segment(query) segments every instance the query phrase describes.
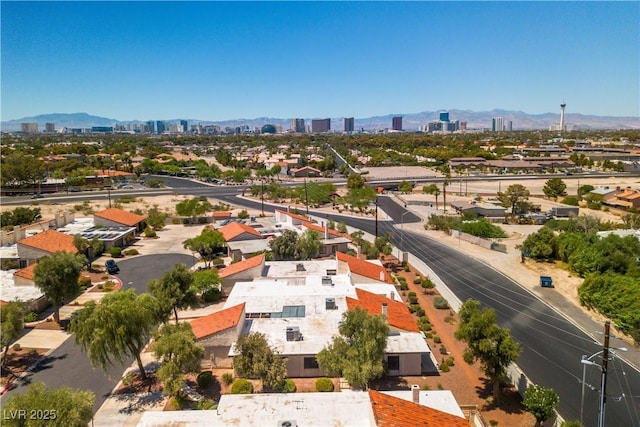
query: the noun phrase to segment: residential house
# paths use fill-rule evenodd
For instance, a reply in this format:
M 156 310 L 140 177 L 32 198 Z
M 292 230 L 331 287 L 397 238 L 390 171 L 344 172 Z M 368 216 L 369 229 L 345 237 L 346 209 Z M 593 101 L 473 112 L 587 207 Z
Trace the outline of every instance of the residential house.
M 212 214 L 212 218 L 214 222 L 219 221 L 224 221 L 230 219 L 232 216 L 232 212 L 228 211 L 214 211 Z
M 640 208 L 640 190 L 632 190 L 629 186 L 625 190 L 615 195 L 617 196 L 615 201 L 616 205 L 621 206 L 625 208 L 636 208 L 636 209 Z
M 94 221 L 95 225 L 105 227 L 134 227 L 138 233 L 143 231 L 146 227 L 146 216 L 140 215 L 117 208 L 109 208 L 94 214 Z
M 293 169 L 290 170 L 290 175 L 294 177 L 317 177 L 321 176 L 322 172 L 318 169 L 310 166 L 304 166 L 304 167 Z
M 27 265 L 34 261 L 58 251 L 66 251 L 74 254 L 78 252 L 76 248 L 73 244 L 73 236 L 54 230 L 46 230 L 21 240 L 17 242 L 18 257 Z
M 348 251 L 348 244 L 352 242 L 351 238 L 347 237 L 336 230 L 329 229 L 327 221 L 322 226 L 314 223 L 308 222 L 301 223 L 304 229 L 317 231 L 321 237 L 320 239 L 322 244 L 318 257 L 334 256 L 337 252 L 344 252 Z
M 263 271 L 265 264 L 266 255 L 264 253 L 232 264 L 221 270 L 219 274 L 222 280 L 221 286 L 222 288 L 223 294 L 227 295 L 231 290 L 236 281 L 243 280 L 250 280 L 263 276 Z
M 338 262 L 338 273 L 342 274 L 345 273 L 349 274 L 353 283 L 364 283 L 371 282 L 371 280 L 392 284 L 393 282 L 389 274 L 379 261 L 375 260 L 365 260 L 340 252 L 336 253 L 336 259 Z
M 214 313 L 192 320 L 190 324 L 198 344 L 202 345 L 205 349 L 205 353 L 204 358 L 214 361 L 221 358 L 226 358 L 232 344 L 240 335 L 244 324 L 245 314 L 245 304 L 242 303 Z
M 228 249 L 228 255 L 232 260 L 237 261 L 247 258 L 247 254 L 253 254 L 264 251 L 270 250 L 268 242 L 263 235 L 252 227 L 238 222 L 232 222 L 218 229 L 223 235 Z

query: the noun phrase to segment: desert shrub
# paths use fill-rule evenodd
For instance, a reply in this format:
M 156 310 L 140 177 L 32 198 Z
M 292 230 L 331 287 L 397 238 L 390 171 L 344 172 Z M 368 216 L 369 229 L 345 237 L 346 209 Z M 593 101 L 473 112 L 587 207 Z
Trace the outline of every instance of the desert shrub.
M 289 379 L 285 379 L 285 380 L 282 386 L 282 392 L 285 393 L 295 393 L 297 388 L 295 383 L 293 380 Z
M 410 272 L 411 270 L 409 265 L 407 264 L 406 263 L 403 267 L 404 271 L 406 272 Z
M 562 201 L 563 204 L 565 204 L 573 206 L 579 206 L 579 198 L 575 196 L 566 196 Z
M 403 283 L 400 285 L 400 289 L 403 290 L 408 290 L 409 288 L 407 283 Z
M 106 292 L 110 292 L 114 290 L 116 283 L 112 281 L 108 281 L 104 283 L 103 290 Z
M 431 279 L 427 277 L 423 277 L 421 281 L 421 287 L 426 290 L 429 289 L 433 289 L 435 285 Z
M 133 383 L 133 382 L 136 378 L 136 374 L 133 371 L 128 373 L 122 377 L 122 381 L 123 385 L 127 386 Z
M 320 378 L 316 380 L 315 388 L 316 387 L 317 392 L 333 392 L 334 388 L 334 385 L 332 380 L 328 378 Z
M 417 309 L 415 305 L 412 304 L 408 306 L 409 310 L 412 314 L 416 312 Z
M 222 379 L 222 383 L 227 386 L 231 385 L 233 382 L 233 373 L 229 372 L 225 372 L 224 374 L 223 372 L 221 379 Z
M 438 344 L 441 343 L 441 339 L 440 337 L 436 335 L 436 336 L 433 337 L 434 343 Z
M 418 308 L 415 313 L 416 315 L 420 317 L 425 315 L 425 310 L 422 308 Z
M 198 386 L 202 389 L 206 389 L 213 381 L 213 375 L 211 371 L 203 371 L 198 374 L 197 378 L 197 382 Z
M 426 322 L 420 322 L 419 325 L 419 329 L 424 332 L 426 332 L 431 331 L 432 327 L 432 326 L 428 321 Z
M 221 258 L 215 258 L 210 262 L 215 266 L 223 265 L 224 264 L 224 260 Z
M 30 312 L 25 314 L 23 320 L 25 323 L 34 322 L 38 320 L 38 316 L 37 313 L 33 312 Z
M 253 384 L 249 380 L 241 378 L 237 378 L 233 383 L 231 390 L 231 394 L 249 394 L 253 393 Z
M 411 291 L 411 292 L 408 293 L 408 296 L 411 297 L 417 297 L 417 296 L 416 292 Z
M 450 366 L 454 366 L 455 364 L 454 358 L 452 357 L 448 357 L 445 361 L 446 364 Z
M 222 296 L 220 289 L 216 288 L 211 288 L 203 293 L 202 296 L 204 302 L 208 303 L 213 302 L 217 302 L 221 300 Z
M 441 372 L 448 372 L 450 371 L 450 367 L 447 363 L 443 362 L 440 366 L 439 368 Z
M 406 278 L 401 276 L 397 276 L 399 277 L 397 279 L 400 284 L 407 284 Z
M 139 253 L 137 249 L 129 249 L 124 251 L 124 255 L 129 256 L 136 255 L 140 254 Z
M 8 259 L 2 259 L 0 269 L 4 270 L 17 269 L 19 268 L 19 262 L 17 261 L 12 260 Z
M 408 297 L 408 301 L 412 304 L 416 304 L 418 303 L 418 299 L 416 295 L 413 295 L 409 294 Z
M 433 303 L 435 308 L 438 309 L 448 309 L 449 305 L 447 301 L 444 297 L 438 296 L 436 298 L 435 296 Z
M 214 400 L 207 398 L 204 399 L 195 403 L 193 409 L 198 410 L 213 410 L 217 409 L 217 404 Z
M 108 252 L 111 256 L 113 258 L 118 258 L 122 257 L 122 252 L 120 247 L 119 247 L 113 246 L 115 247 L 110 248 Z
M 13 350 L 16 351 L 20 351 L 22 347 L 21 346 L 19 343 L 15 343 L 12 347 Z
M 81 275 L 78 280 L 78 283 L 81 289 L 86 289 L 91 286 L 91 280 L 89 277 Z
M 247 219 L 249 218 L 249 214 L 248 214 L 247 210 L 244 209 L 240 211 L 237 216 L 240 219 Z
M 449 354 L 448 353 L 448 352 L 445 346 L 441 346 L 439 349 L 440 354 L 445 355 Z
M 144 233 L 145 237 L 150 238 L 155 238 L 157 235 L 156 231 L 151 228 L 147 227 L 146 229 L 145 227 Z
M 426 332 L 425 335 L 426 338 L 429 339 L 433 338 L 434 334 L 433 336 L 433 332 Z
M 422 323 L 429 323 L 429 319 L 428 316 L 424 315 L 422 315 L 421 317 L 420 315 L 419 321 Z
M 420 284 L 422 280 L 420 277 L 416 277 L 413 281 L 414 284 Z

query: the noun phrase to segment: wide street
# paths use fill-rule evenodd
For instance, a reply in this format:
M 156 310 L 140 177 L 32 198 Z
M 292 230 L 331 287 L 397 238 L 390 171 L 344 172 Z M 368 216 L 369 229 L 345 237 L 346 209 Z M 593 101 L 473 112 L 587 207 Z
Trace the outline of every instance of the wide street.
M 584 408 L 584 426 L 596 426 L 599 405 L 600 371 L 597 366 L 587 366 L 580 363 L 582 355 L 591 355 L 601 350 L 601 338 L 594 333 L 602 330 L 602 325 L 592 321 L 578 309 L 571 310 L 570 305 L 559 300 L 555 307 L 562 307 L 563 313 L 556 311 L 500 272 L 452 248 L 424 236 L 407 231 L 400 232 L 401 225 L 420 220 L 389 197 L 380 196 L 377 201 L 379 206 L 393 221 L 378 221 L 378 235 L 389 234 L 392 243 L 397 247 L 402 243 L 402 249 L 410 252 L 432 268 L 461 301 L 471 297 L 496 310 L 499 324 L 510 329 L 513 336 L 522 345 L 523 351 L 518 361 L 519 366 L 531 381 L 553 388 L 560 396 L 559 412 L 565 419 L 580 419 L 580 406 Z M 606 399 L 606 426 L 640 426 L 640 372 L 618 358 L 609 363 Z M 232 204 L 259 210 L 262 203 L 237 197 L 247 186 L 212 186 L 179 178 L 161 177 L 175 194 L 203 195 Z M 321 216 L 346 223 L 369 233 L 375 234 L 375 220 L 327 214 L 323 212 Z M 586 381 L 584 404 L 581 403 L 583 367 Z M 137 286 L 142 279 L 126 278 L 123 267 L 123 278 Z M 270 204 L 264 204 L 264 211 L 271 212 L 276 208 Z M 151 275 L 155 268 L 146 267 Z
M 127 368 L 135 361 L 131 358 L 123 364 L 115 363 L 106 374 L 99 368 L 93 368 L 88 357 L 75 342 L 71 335 L 63 344 L 41 361 L 37 368 L 16 382 L 16 386 L 5 395 L 3 399 L 15 393 L 23 393 L 28 385 L 34 382 L 44 382 L 48 387 L 54 388 L 66 385 L 74 389 L 91 390 L 96 394 L 96 401 L 94 405 L 94 414 L 101 405 L 120 379 Z M 117 276 L 123 283 L 123 289 L 135 288 L 138 294 L 146 291 L 147 283 L 152 279 L 161 277 L 164 272 L 170 270 L 176 263 L 184 263 L 190 266 L 194 263 L 192 256 L 181 254 L 161 254 L 136 257 L 118 262 L 121 271 Z

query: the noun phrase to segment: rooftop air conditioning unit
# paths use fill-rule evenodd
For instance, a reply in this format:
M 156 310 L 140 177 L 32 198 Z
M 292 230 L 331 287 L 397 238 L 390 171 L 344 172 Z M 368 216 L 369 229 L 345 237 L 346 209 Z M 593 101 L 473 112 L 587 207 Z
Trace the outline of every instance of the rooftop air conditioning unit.
M 299 263 L 296 266 L 296 271 L 300 272 L 301 271 L 306 271 L 304 265 L 305 264 Z
M 297 424 L 295 420 L 281 420 L 283 421 L 278 421 L 277 426 L 278 427 L 297 427 Z
M 336 310 L 337 308 L 335 298 L 326 298 L 325 302 L 326 304 L 326 310 Z
M 287 327 L 286 330 L 286 337 L 287 341 L 299 341 L 301 340 L 301 336 L 300 332 L 299 327 L 293 326 L 295 327 Z
M 324 285 L 332 285 L 332 281 L 330 276 L 322 276 L 322 279 L 321 284 Z

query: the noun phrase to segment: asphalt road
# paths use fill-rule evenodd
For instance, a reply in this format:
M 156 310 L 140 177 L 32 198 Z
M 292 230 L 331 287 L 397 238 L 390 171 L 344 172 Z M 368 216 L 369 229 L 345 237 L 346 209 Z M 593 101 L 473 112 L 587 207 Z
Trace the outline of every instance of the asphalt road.
M 566 419 L 579 419 L 582 405 L 584 416 L 584 425 L 588 427 L 597 425 L 599 403 L 600 371 L 597 366 L 585 366 L 585 398 L 581 406 L 582 377 L 583 366 L 580 362 L 582 355 L 591 355 L 601 350 L 601 346 L 564 316 L 499 271 L 456 250 L 427 237 L 407 231 L 401 232 L 394 226 L 421 220 L 388 197 L 380 196 L 377 203 L 394 221 L 378 221 L 378 235 L 388 235 L 394 246 L 398 247 L 402 239 L 403 249 L 412 253 L 430 266 L 462 302 L 471 297 L 496 310 L 498 322 L 502 327 L 509 328 L 514 338 L 521 343 L 523 351 L 518 359 L 517 364 L 532 382 L 553 388 L 560 396 L 559 412 Z M 610 361 L 607 385 L 606 426 L 640 427 L 640 372 L 618 359 Z M 375 221 L 371 219 L 359 219 L 322 213 L 325 217 L 345 223 L 375 235 Z M 231 194 L 217 197 L 225 202 L 260 210 L 261 203 L 236 197 Z M 265 203 L 264 210 L 272 213 L 275 207 Z M 576 316 L 581 315 L 576 308 Z
M 106 374 L 99 368 L 93 368 L 88 357 L 75 342 L 71 335 L 64 343 L 45 358 L 41 362 L 35 370 L 16 382 L 16 386 L 2 397 L 3 399 L 15 393 L 21 394 L 26 391 L 27 386 L 34 382 L 43 382 L 50 388 L 57 388 L 65 385 L 74 389 L 91 390 L 96 394 L 96 401 L 94 405 L 94 413 L 98 410 L 115 386 L 127 368 L 135 361 L 133 357 L 124 364 L 114 364 Z M 118 262 L 121 272 L 117 275 L 123 283 L 123 289 L 135 288 L 138 294 L 145 292 L 147 283 L 152 279 L 161 277 L 165 272 L 173 268 L 176 263 L 184 263 L 190 266 L 194 263 L 192 255 L 176 254 L 162 254 L 142 256 L 123 260 Z

